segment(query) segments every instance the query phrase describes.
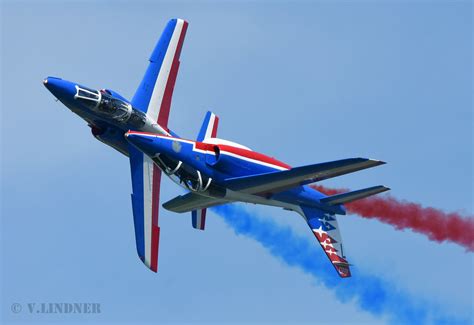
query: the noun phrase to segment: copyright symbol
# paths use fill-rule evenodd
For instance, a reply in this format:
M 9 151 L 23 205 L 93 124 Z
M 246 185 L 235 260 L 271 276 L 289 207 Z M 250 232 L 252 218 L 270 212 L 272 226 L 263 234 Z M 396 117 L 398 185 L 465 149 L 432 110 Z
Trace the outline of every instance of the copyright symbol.
M 20 313 L 22 309 L 22 308 L 21 304 L 17 303 L 13 303 L 11 307 L 12 312 L 15 313 Z

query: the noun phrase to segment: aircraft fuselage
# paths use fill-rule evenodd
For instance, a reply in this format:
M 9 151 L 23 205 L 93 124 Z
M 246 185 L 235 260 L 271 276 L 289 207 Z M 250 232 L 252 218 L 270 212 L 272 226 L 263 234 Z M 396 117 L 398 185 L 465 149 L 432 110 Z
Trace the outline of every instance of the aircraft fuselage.
M 129 130 L 153 133 L 160 136 L 163 145 L 160 152 L 154 152 L 151 157 L 157 166 L 170 178 L 175 182 L 186 189 L 204 196 L 217 197 L 230 201 L 239 201 L 280 207 L 303 214 L 300 204 L 322 209 L 331 213 L 345 214 L 345 210 L 341 206 L 327 207 L 319 202 L 325 195 L 308 186 L 302 186 L 283 191 L 271 197 L 266 197 L 264 192 L 259 195 L 247 194 L 225 188 L 225 180 L 230 178 L 291 169 L 289 165 L 270 157 L 253 151 L 241 145 L 224 140 L 214 139 L 214 143 L 205 143 L 182 139 L 170 130 L 164 128 L 140 111 L 132 107 L 129 101 L 114 91 L 108 90 L 96 90 L 58 78 L 48 77 L 42 83 L 67 107 L 86 121 L 91 128 L 92 134 L 100 141 L 128 156 L 128 143 L 124 135 Z

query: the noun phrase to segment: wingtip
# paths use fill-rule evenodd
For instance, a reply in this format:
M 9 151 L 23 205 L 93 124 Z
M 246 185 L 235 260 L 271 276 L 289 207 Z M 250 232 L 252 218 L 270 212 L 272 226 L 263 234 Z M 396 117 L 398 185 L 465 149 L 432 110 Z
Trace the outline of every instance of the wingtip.
M 362 162 L 369 162 L 373 164 L 375 166 L 386 164 L 386 162 L 381 160 L 369 158 L 359 157 L 358 158 L 354 158 Z
M 157 273 L 158 269 L 157 271 L 157 265 L 152 265 L 146 261 L 145 257 L 140 255 L 139 254 L 139 258 L 145 267 L 155 273 Z
M 378 185 L 373 187 L 379 190 L 377 191 L 376 195 L 377 194 L 391 190 L 392 189 L 388 187 L 383 185 Z
M 382 165 L 386 164 L 386 162 L 381 160 L 373 159 L 369 158 L 370 162 L 371 161 L 376 165 Z

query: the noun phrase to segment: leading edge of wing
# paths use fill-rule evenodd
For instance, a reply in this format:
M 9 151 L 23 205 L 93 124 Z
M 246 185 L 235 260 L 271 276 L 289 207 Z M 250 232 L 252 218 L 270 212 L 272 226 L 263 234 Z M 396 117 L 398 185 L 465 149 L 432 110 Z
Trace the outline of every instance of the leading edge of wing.
M 160 228 L 158 224 L 161 175 L 161 171 L 153 162 L 153 161 L 137 149 L 129 145 L 131 174 L 132 182 L 132 205 L 136 244 L 137 253 L 144 264 L 153 272 L 157 272 L 158 266 L 158 253 L 160 232 Z
M 210 207 L 231 202 L 231 201 L 223 199 L 204 196 L 192 192 L 181 196 L 181 195 L 174 198 L 166 202 L 162 205 L 165 209 L 173 212 L 180 213 L 190 212 L 191 211 Z
M 149 64 L 144 76 L 131 102 L 132 106 L 146 113 L 152 120 L 157 121 L 160 126 L 167 128 L 170 108 L 173 91 L 176 80 L 180 62 L 179 60 L 187 29 L 188 23 L 182 19 L 171 19 L 166 26 L 149 59 Z
M 364 158 L 349 158 L 335 161 L 316 164 L 293 168 L 289 170 L 272 172 L 268 173 L 227 179 L 224 185 L 234 191 L 241 191 L 252 194 L 261 193 L 272 194 L 280 192 L 290 188 L 307 184 L 335 177 L 384 164 L 386 163 L 382 161 Z

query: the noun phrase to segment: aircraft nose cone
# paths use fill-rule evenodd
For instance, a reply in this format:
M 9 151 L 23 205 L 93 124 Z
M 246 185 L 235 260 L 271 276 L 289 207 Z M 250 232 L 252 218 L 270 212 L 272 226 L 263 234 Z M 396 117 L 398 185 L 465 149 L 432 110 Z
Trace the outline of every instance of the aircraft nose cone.
M 44 86 L 57 98 L 63 102 L 68 102 L 73 101 L 75 96 L 76 92 L 75 84 L 65 80 L 59 78 L 53 77 L 48 77 L 43 80 Z
M 62 85 L 62 79 L 54 77 L 48 77 L 43 80 L 43 82 L 44 86 L 51 92 L 55 95 L 60 92 Z

